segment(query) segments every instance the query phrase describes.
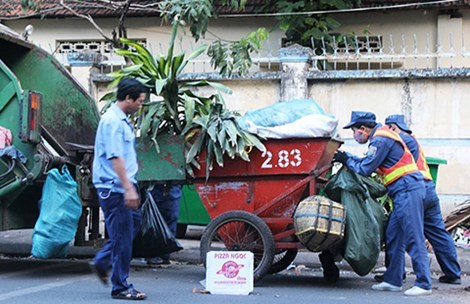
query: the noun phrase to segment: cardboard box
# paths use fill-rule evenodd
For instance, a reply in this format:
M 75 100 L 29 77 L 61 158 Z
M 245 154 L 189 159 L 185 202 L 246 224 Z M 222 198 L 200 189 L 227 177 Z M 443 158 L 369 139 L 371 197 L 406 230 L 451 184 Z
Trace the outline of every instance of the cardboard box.
M 211 251 L 207 253 L 206 260 L 206 289 L 212 294 L 247 295 L 253 291 L 253 253 L 248 251 Z

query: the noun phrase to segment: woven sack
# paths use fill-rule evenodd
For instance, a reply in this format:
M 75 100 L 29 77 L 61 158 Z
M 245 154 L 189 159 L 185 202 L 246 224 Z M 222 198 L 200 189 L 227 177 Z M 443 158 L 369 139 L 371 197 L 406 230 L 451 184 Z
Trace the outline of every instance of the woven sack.
M 314 252 L 318 252 L 334 248 L 342 242 L 344 236 L 346 212 L 344 206 L 325 197 L 317 196 L 310 196 L 300 202 L 294 214 L 294 227 L 299 241 L 308 249 Z

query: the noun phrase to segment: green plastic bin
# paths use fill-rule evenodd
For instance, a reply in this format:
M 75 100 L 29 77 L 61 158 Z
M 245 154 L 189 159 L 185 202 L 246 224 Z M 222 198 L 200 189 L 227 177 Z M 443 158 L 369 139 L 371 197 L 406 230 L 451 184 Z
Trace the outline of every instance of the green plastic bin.
M 433 157 L 426 157 L 427 164 L 428 164 L 433 181 L 437 184 L 437 180 L 438 170 L 439 165 L 443 164 L 447 164 L 447 160 Z
M 180 205 L 178 222 L 177 237 L 182 238 L 185 234 L 187 229 L 187 225 L 206 225 L 210 222 L 210 218 L 199 195 L 195 189 L 193 185 L 184 185 L 182 188 L 182 196 L 180 201 Z

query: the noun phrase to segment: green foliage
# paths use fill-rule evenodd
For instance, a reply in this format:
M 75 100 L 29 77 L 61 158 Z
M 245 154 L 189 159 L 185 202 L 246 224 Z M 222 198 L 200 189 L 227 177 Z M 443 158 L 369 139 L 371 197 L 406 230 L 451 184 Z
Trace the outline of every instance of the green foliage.
M 207 30 L 209 19 L 213 17 L 213 6 L 212 1 L 208 0 L 164 0 L 159 3 L 159 8 L 166 13 L 163 13 L 168 22 L 177 19 L 184 20 L 189 24 L 192 36 L 197 40 L 204 36 Z
M 212 96 L 211 102 L 202 104 L 199 109 L 195 108 L 189 114 L 197 113 L 192 122 L 186 134 L 186 141 L 192 143 L 186 154 L 186 160 L 187 164 L 192 164 L 199 168 L 199 165 L 195 162 L 196 158 L 202 151 L 206 150 L 206 177 L 208 177 L 215 161 L 220 167 L 224 166 L 223 158 L 225 154 L 232 158 L 239 157 L 246 161 L 249 161 L 248 151 L 254 146 L 263 152 L 266 148 L 256 136 L 242 130 L 239 126 L 236 119 L 240 114 L 228 111 L 223 100 L 219 94 Z M 188 170 L 191 175 L 192 172 L 190 166 Z M 194 106 L 194 102 L 189 105 Z M 187 115 L 189 121 L 190 115 Z
M 214 8 L 214 1 L 210 0 L 164 0 L 159 2 L 159 8 L 163 11 L 162 15 L 168 22 L 176 19 L 183 20 L 189 25 L 192 36 L 197 40 L 198 40 L 206 34 L 209 21 L 212 18 L 217 17 Z M 222 0 L 218 3 L 223 6 L 229 6 L 237 10 L 241 10 L 245 7 L 247 0 Z
M 389 194 L 385 194 L 385 195 L 379 198 L 377 198 L 377 200 L 382 206 L 386 212 L 386 214 L 390 214 L 393 210 L 393 206 L 394 207 L 392 198 L 387 195 Z M 373 173 L 370 177 L 372 180 L 383 185 L 383 182 L 381 177 L 377 173 Z
M 334 40 L 338 42 L 343 43 L 346 38 L 344 35 L 332 33 L 342 25 L 339 21 L 325 14 L 317 15 L 299 15 L 294 13 L 302 12 L 314 11 L 333 10 L 348 9 L 360 4 L 361 0 L 342 1 L 344 0 L 314 0 L 288 1 L 281 0 L 275 2 L 279 13 L 293 13 L 292 15 L 287 15 L 279 17 L 279 28 L 285 31 L 286 37 L 290 44 L 295 43 L 311 47 L 313 46 L 318 49 L 325 47 L 330 50 Z
M 182 82 L 178 80 L 189 60 L 196 58 L 206 50 L 206 45 L 201 46 L 188 56 L 184 54 L 174 55 L 174 45 L 177 33 L 179 22 L 174 22 L 168 52 L 155 57 L 143 46 L 133 41 L 121 37 L 120 41 L 128 48 L 116 50 L 116 53 L 131 61 L 131 65 L 109 75 L 114 78 L 109 87 L 114 88 L 122 77 L 135 77 L 150 89 L 151 94 L 161 96 L 163 101 L 147 101 L 144 105 L 143 110 L 135 117 L 136 129 L 140 131 L 140 137 L 150 137 L 158 150 L 158 136 L 161 132 L 184 136 L 187 144 L 186 157 L 188 173 L 192 173 L 191 165 L 199 167 L 197 160 L 201 151 L 206 150 L 207 178 L 214 159 L 219 166 L 223 166 L 223 156 L 238 157 L 248 161 L 248 155 L 245 151 L 253 146 L 264 151 L 264 145 L 253 135 L 242 130 L 238 125 L 236 121 L 237 114 L 227 110 L 221 95 L 216 93 L 208 97 L 199 96 L 194 93 L 196 87 L 210 86 L 219 92 L 231 93 L 230 89 L 221 84 L 207 81 Z M 111 91 L 102 100 L 116 97 Z
M 243 9 L 245 6 L 247 2 L 247 0 L 220 0 L 220 4 L 227 6 L 230 6 L 238 10 Z
M 211 58 L 211 64 L 220 69 L 220 73 L 224 75 L 229 75 L 233 73 L 237 73 L 244 74 L 248 71 L 252 63 L 250 53 L 259 51 L 257 50 L 261 48 L 261 42 L 268 38 L 269 32 L 264 28 L 259 28 L 257 31 L 253 32 L 236 42 L 229 43 L 223 42 L 219 40 L 210 45 L 208 50 L 208 54 Z
M 211 63 L 222 75 L 229 75 L 233 73 L 238 73 L 242 74 L 247 73 L 252 64 L 251 53 L 257 52 L 261 48 L 261 44 L 269 35 L 267 29 L 261 28 L 244 37 L 239 41 L 223 41 L 219 38 L 208 47 L 208 54 L 211 58 Z M 164 11 L 163 16 L 167 21 L 179 20 L 182 25 L 187 24 L 193 37 L 196 41 L 205 36 L 210 19 L 217 17 L 213 4 L 214 1 L 208 0 L 164 0 L 159 3 L 159 8 Z M 247 0 L 222 0 L 219 4 L 240 10 L 244 9 Z
M 31 10 L 38 11 L 40 8 L 40 0 L 21 0 L 20 3 L 22 9 L 26 11 L 26 10 L 30 9 Z

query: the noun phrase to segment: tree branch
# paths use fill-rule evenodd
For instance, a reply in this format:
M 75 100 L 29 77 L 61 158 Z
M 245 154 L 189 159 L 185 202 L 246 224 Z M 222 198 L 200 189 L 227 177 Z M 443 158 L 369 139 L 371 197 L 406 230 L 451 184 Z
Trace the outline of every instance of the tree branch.
M 122 11 L 119 19 L 118 28 L 119 36 L 122 37 L 127 38 L 127 32 L 124 25 L 125 19 L 128 11 L 131 4 L 132 0 L 127 0 L 124 7 Z
M 76 11 L 67 5 L 65 4 L 63 0 L 60 0 L 60 5 L 78 17 L 88 20 L 95 28 L 106 41 L 111 42 L 114 44 L 116 44 L 116 40 L 108 37 L 101 28 L 93 19 L 90 15 L 85 15 L 77 13 Z

